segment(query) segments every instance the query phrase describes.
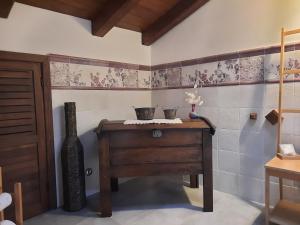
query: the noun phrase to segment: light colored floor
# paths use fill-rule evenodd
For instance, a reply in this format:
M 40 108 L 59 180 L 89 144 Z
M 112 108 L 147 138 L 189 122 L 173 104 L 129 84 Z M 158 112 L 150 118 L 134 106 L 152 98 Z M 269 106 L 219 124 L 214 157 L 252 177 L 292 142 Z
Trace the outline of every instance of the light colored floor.
M 238 198 L 234 196 L 220 192 L 214 190 L 214 212 L 210 213 L 206 212 L 202 212 L 202 189 L 192 189 L 182 186 L 182 179 L 171 177 L 153 177 L 149 178 L 141 178 L 130 180 L 120 185 L 120 189 L 118 193 L 113 193 L 113 216 L 110 218 L 101 218 L 97 217 L 96 212 L 98 197 L 97 195 L 92 196 L 89 200 L 87 208 L 75 213 L 68 213 L 60 209 L 49 212 L 26 221 L 24 225 L 122 225 L 211 225 L 258 225 L 263 224 L 263 216 L 260 208 Z

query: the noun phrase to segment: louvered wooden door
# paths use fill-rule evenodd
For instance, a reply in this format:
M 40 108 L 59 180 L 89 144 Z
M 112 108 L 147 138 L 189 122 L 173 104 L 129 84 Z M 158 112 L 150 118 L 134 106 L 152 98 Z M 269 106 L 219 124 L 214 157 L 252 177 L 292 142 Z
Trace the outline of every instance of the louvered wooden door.
M 41 213 L 45 211 L 48 207 L 47 180 L 47 159 L 45 141 L 45 124 L 44 113 L 43 92 L 41 82 L 41 63 L 10 61 L 0 61 L 0 164 L 3 168 L 4 172 L 4 190 L 12 191 L 14 182 L 21 182 L 23 187 L 23 194 L 24 216 L 28 218 Z

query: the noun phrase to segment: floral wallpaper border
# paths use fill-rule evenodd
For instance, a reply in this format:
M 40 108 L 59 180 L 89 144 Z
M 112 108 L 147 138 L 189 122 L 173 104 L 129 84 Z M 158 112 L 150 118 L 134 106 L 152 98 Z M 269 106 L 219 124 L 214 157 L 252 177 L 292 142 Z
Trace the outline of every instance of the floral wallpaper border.
M 279 63 L 280 51 L 279 46 L 272 46 L 272 47 L 256 49 L 195 59 L 171 63 L 152 66 L 141 65 L 73 57 L 58 55 L 50 55 L 50 65 L 52 88 L 57 89 L 115 89 L 120 90 L 124 89 L 143 90 L 193 87 L 196 84 L 207 87 L 212 86 L 237 85 L 249 84 L 268 83 L 278 82 L 279 78 Z M 286 54 L 285 67 L 291 69 L 300 69 L 300 43 L 286 46 Z M 296 82 L 300 81 L 300 74 L 290 74 L 285 77 L 286 82 Z

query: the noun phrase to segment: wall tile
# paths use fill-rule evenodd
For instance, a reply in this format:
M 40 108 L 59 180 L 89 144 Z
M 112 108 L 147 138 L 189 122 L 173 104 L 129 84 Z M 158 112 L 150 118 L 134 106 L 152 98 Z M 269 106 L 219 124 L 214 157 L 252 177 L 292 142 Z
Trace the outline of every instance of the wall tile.
M 264 166 L 265 162 L 264 157 L 255 157 L 242 154 L 240 156 L 240 174 L 244 176 L 252 177 L 260 179 L 264 179 Z
M 259 158 L 264 158 L 264 137 L 263 132 L 256 132 L 243 131 L 240 135 L 240 152 L 246 155 Z
M 239 128 L 239 109 L 237 108 L 219 108 L 218 114 L 219 122 L 219 127 L 223 129 L 229 129 L 238 130 Z
M 138 86 L 138 70 L 128 69 L 124 74 L 122 78 L 123 83 L 123 87 L 126 88 L 137 88 Z
M 239 60 L 240 80 L 242 82 L 250 82 L 248 83 L 262 82 L 264 79 L 264 56 L 253 56 L 255 57 L 250 57 L 242 58 Z
M 50 62 L 51 83 L 52 86 L 70 86 L 70 83 L 68 79 L 67 79 L 70 75 L 70 68 L 69 63 L 54 62 Z
M 239 186 L 238 175 L 230 173 L 219 171 L 216 173 L 215 174 L 215 187 L 217 190 L 222 191 L 228 193 L 237 195 L 239 193 L 238 184 Z
M 294 51 L 294 62 L 293 69 L 300 69 L 300 51 L 298 50 L 296 51 Z M 300 80 L 300 74 L 298 73 L 299 74 L 294 74 L 294 79 L 296 80 Z
M 219 150 L 218 153 L 218 167 L 220 171 L 224 171 L 232 173 L 239 174 L 240 170 L 240 167 L 239 154 L 235 152 L 225 151 Z
M 167 87 L 167 70 L 165 69 L 162 69 L 153 71 L 152 70 L 151 83 L 152 88 L 162 88 Z
M 203 106 L 206 107 L 218 107 L 218 87 L 201 87 L 203 88 L 198 88 L 198 92 L 201 97 L 202 95 L 204 102 Z
M 230 60 L 219 61 L 215 73 L 217 76 L 218 80 L 218 84 L 235 84 L 240 82 L 239 67 L 239 59 L 228 59 Z
M 278 103 L 279 85 L 277 84 L 268 84 L 266 85 L 265 86 L 264 105 L 264 107 L 269 108 L 278 108 Z M 283 89 L 284 87 L 283 96 L 283 107 L 288 108 L 292 108 L 294 105 L 294 97 L 293 99 L 294 93 L 294 83 L 284 83 Z
M 70 62 L 69 67 L 69 75 L 67 78 L 70 83 L 70 86 L 77 87 L 90 87 L 91 85 L 91 83 L 89 75 L 90 71 L 92 71 L 96 69 L 92 66 L 83 65 L 77 64 L 71 64 Z
M 297 121 L 299 126 L 300 124 L 300 117 L 298 122 L 295 118 L 295 115 L 291 114 L 284 114 L 284 118 L 282 122 L 282 134 L 291 134 L 295 133 L 300 132 L 300 130 L 297 126 Z
M 149 71 L 138 71 L 138 88 L 151 88 L 151 72 Z
M 221 86 L 223 87 L 218 87 L 218 107 L 239 107 L 240 105 L 240 86 Z
M 239 193 L 242 198 L 252 201 L 260 203 L 264 201 L 264 184 L 262 180 L 254 179 L 255 178 L 250 178 L 247 176 L 239 176 Z
M 300 95 L 300 82 L 295 82 L 294 85 L 294 94 L 297 99 L 299 99 Z M 296 104 L 299 106 L 300 106 L 300 104 Z M 297 103 L 299 103 L 298 101 Z
M 193 87 L 197 79 L 199 72 L 199 65 L 194 65 L 190 66 L 183 66 L 182 69 L 181 78 L 182 86 L 186 87 Z
M 213 63 L 208 63 L 200 64 L 198 68 L 199 68 L 199 72 L 198 70 L 196 75 L 198 76 L 195 78 L 199 80 L 201 85 L 206 86 L 216 85 L 218 82 L 219 78 L 217 73 L 216 72 L 218 68 L 218 62 L 211 62 Z
M 181 85 L 181 78 L 182 68 L 180 67 L 176 68 L 171 68 L 167 69 L 167 86 L 170 87 L 180 87 Z
M 240 91 L 239 96 L 239 103 L 240 101 L 239 107 L 248 108 L 260 108 L 264 106 L 264 102 L 265 86 L 267 85 L 261 84 L 257 84 L 255 85 L 241 85 L 239 91 Z
M 279 80 L 280 59 L 280 54 L 278 53 L 274 54 L 271 54 L 265 55 L 264 64 L 264 79 L 267 81 L 272 81 Z M 285 55 L 285 68 L 288 69 L 292 69 L 294 66 L 294 52 L 292 51 L 290 52 L 286 52 Z M 294 79 L 294 75 L 292 74 L 288 75 L 287 74 L 284 78 L 285 80 L 289 80 Z
M 230 130 L 220 129 L 218 134 L 219 138 L 219 149 L 224 150 L 236 152 L 239 152 L 239 138 L 240 132 L 237 130 Z

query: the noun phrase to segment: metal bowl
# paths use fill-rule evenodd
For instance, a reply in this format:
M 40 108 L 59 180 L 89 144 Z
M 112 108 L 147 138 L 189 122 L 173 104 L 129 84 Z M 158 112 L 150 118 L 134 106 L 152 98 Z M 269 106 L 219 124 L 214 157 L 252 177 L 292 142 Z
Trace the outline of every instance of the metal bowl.
M 176 115 L 177 109 L 175 108 L 171 109 L 164 109 L 163 112 L 164 110 L 165 119 L 175 119 L 176 117 Z
M 135 108 L 136 115 L 138 120 L 152 120 L 154 118 L 155 108 L 153 107 L 143 107 L 139 108 Z

